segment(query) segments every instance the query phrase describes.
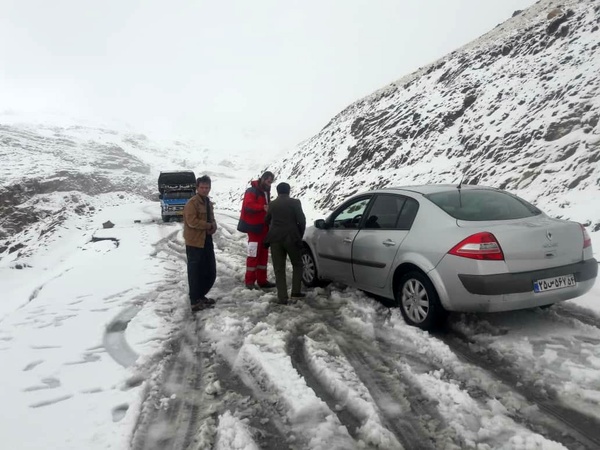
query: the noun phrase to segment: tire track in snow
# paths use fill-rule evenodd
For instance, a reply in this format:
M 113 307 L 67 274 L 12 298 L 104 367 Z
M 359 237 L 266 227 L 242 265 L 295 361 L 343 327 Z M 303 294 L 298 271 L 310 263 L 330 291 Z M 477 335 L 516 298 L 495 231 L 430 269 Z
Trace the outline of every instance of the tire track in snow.
M 583 414 L 560 405 L 547 399 L 532 398 L 531 392 L 537 391 L 534 387 L 521 385 L 522 380 L 518 375 L 518 370 L 511 372 L 504 361 L 482 359 L 480 351 L 475 352 L 470 345 L 459 348 L 438 335 L 434 335 L 433 339 L 439 339 L 446 343 L 451 350 L 462 359 L 488 373 L 490 368 L 500 370 L 505 367 L 507 373 L 514 377 L 511 382 L 492 373 L 492 377 L 497 379 L 529 402 L 531 406 L 537 406 L 543 414 L 531 414 L 527 416 L 521 411 L 513 411 L 507 415 L 517 423 L 534 432 L 572 448 L 600 448 L 597 436 L 599 428 L 596 422 Z M 381 347 L 387 349 L 384 353 L 365 344 L 365 348 L 359 350 L 355 343 L 366 344 L 368 340 L 361 341 L 355 337 L 353 341 L 345 335 L 339 342 L 352 342 L 348 347 L 347 355 L 357 354 L 352 364 L 357 369 L 362 361 L 377 358 L 389 361 L 390 367 L 394 367 L 394 361 L 402 360 L 414 370 L 431 373 L 441 368 L 435 364 L 441 363 L 447 377 L 452 380 L 462 380 L 466 383 L 469 394 L 480 403 L 494 399 L 494 395 L 490 395 L 484 390 L 474 390 L 464 378 L 464 373 L 457 373 L 455 367 L 443 363 L 444 357 L 434 363 L 427 360 L 427 356 L 418 352 L 409 345 L 402 345 L 403 336 L 399 336 L 398 342 L 390 342 L 390 332 L 386 331 L 385 319 L 379 318 L 375 328 L 376 341 L 380 341 Z M 411 408 L 419 408 L 421 396 L 417 387 L 416 394 L 410 394 Z M 367 376 L 377 372 L 378 361 L 366 370 Z M 443 439 L 443 431 L 438 428 L 433 439 Z M 343 331 L 344 327 L 334 321 L 332 325 Z M 434 416 L 438 414 L 434 407 L 430 407 Z M 411 387 L 411 382 L 407 379 L 404 384 Z M 363 380 L 367 386 L 372 386 L 368 381 Z M 471 358 L 464 357 L 467 351 Z M 526 412 L 529 408 L 520 408 Z M 426 416 L 428 410 L 421 413 Z M 390 379 L 385 376 L 384 381 Z M 392 389 L 386 388 L 384 392 Z M 398 378 L 403 378 L 399 373 Z M 368 361 L 365 366 L 369 366 Z
M 399 442 L 407 449 L 436 449 L 436 436 L 447 440 L 447 434 L 438 428 L 443 420 L 430 400 L 424 397 L 396 368 L 396 359 L 384 355 L 388 352 L 379 347 L 380 341 L 375 340 L 372 345 L 361 335 L 346 327 L 340 318 L 338 309 L 325 307 L 309 301 L 310 306 L 315 309 L 317 318 L 327 326 L 333 340 L 339 347 L 378 407 L 379 416 L 383 426 L 395 435 Z M 315 390 L 319 392 L 328 390 L 318 385 L 310 385 Z M 419 360 L 417 365 L 430 367 L 430 363 Z M 409 410 L 416 416 L 410 418 L 404 412 Z M 350 426 L 361 419 L 355 418 L 349 422 Z M 435 434 L 426 430 L 436 430 Z M 406 411 L 399 414 L 398 409 Z
M 107 326 L 103 338 L 103 344 L 108 354 L 118 363 L 124 367 L 129 367 L 134 365 L 139 355 L 129 346 L 125 336 L 125 331 L 129 323 L 137 314 L 142 309 L 142 305 L 131 305 L 120 312 Z
M 198 407 L 202 404 L 204 392 L 201 388 L 207 372 L 206 367 L 206 359 L 203 353 L 197 350 L 197 343 L 194 337 L 197 330 L 196 323 L 191 320 L 186 323 L 177 337 L 173 339 L 167 362 L 164 366 L 160 377 L 153 380 L 156 387 L 146 398 L 144 404 L 152 406 L 145 411 L 145 417 L 138 421 L 136 437 L 131 447 L 136 450 L 183 449 L 188 448 L 194 437 L 194 426 L 198 424 Z
M 124 367 L 129 367 L 134 365 L 139 355 L 131 348 L 126 339 L 125 332 L 130 322 L 142 309 L 146 303 L 157 298 L 156 292 L 149 294 L 142 294 L 136 299 L 136 303 L 125 308 L 106 326 L 105 332 L 103 338 L 103 344 L 108 354 L 118 363 Z M 163 251 L 175 258 L 180 256 L 178 251 L 172 248 L 172 241 L 178 231 L 168 234 L 170 235 L 158 241 L 154 246 L 154 251 L 150 254 L 155 257 L 162 251 Z M 168 258 L 161 257 L 162 261 Z M 119 293 L 117 296 L 123 294 Z
M 490 374 L 524 398 L 532 405 L 536 406 L 545 417 L 541 417 L 519 415 L 513 418 L 520 423 L 524 424 L 550 439 L 561 443 L 569 448 L 578 448 L 583 445 L 587 449 L 593 449 L 600 448 L 600 422 L 591 417 L 558 402 L 555 393 L 550 390 L 543 394 L 535 384 L 525 381 L 521 375 L 521 371 L 510 362 L 494 351 L 483 347 L 469 340 L 469 337 L 455 330 L 448 333 L 437 333 L 433 335 L 445 343 L 455 354 L 465 361 L 480 368 Z
M 261 448 L 283 449 L 287 447 L 285 435 L 280 431 L 285 428 L 278 417 L 279 413 L 269 399 L 259 399 L 239 378 L 234 370 L 211 349 L 213 343 L 203 336 L 204 319 L 201 315 L 189 319 L 173 339 L 161 362 L 161 368 L 146 390 L 143 410 L 138 420 L 131 446 L 135 450 L 143 450 L 202 448 L 213 445 L 213 436 L 202 431 L 215 425 L 220 414 L 227 410 L 236 411 L 247 419 Z
M 323 387 L 318 379 L 312 372 L 306 360 L 304 353 L 304 345 L 302 337 L 305 334 L 301 332 L 289 339 L 288 347 L 293 366 L 304 379 L 308 387 L 312 389 L 319 398 L 324 401 L 333 412 L 335 412 L 342 425 L 347 428 L 351 436 L 355 439 L 361 439 L 357 431 L 361 425 L 361 420 L 349 412 L 345 408 L 339 409 L 338 399 L 329 393 L 327 389 Z
M 560 318 L 566 318 L 600 329 L 600 318 L 593 311 L 589 311 L 575 306 L 576 305 L 564 305 L 560 303 L 547 310 L 547 314 L 556 314 Z
M 165 435 L 168 428 L 158 419 L 161 413 L 161 407 L 164 406 L 163 399 L 169 397 L 165 397 L 164 388 L 165 382 L 174 370 L 177 363 L 177 356 L 179 352 L 180 340 L 175 336 L 165 347 L 162 353 L 155 357 L 161 359 L 153 366 L 153 372 L 149 379 L 145 383 L 141 408 L 139 415 L 133 429 L 130 444 L 131 450 L 140 450 L 148 448 L 160 448 L 159 444 L 162 440 L 168 441 L 169 437 Z M 152 435 L 149 434 L 152 429 Z
M 268 448 L 285 448 L 285 436 L 273 425 L 269 417 L 272 413 L 264 410 L 263 405 L 253 399 L 251 393 L 224 362 L 210 363 L 219 359 L 210 351 L 211 343 L 202 338 L 203 322 L 202 315 L 188 319 L 170 341 L 162 355 L 157 355 L 153 365 L 157 370 L 145 390 L 145 400 L 133 434 L 131 447 L 135 449 L 164 449 L 203 448 L 214 444 L 212 434 L 201 431 L 216 424 L 219 413 L 227 409 L 249 410 L 248 404 L 253 403 L 250 425 L 254 424 L 255 433 Z M 185 244 L 176 237 L 181 231 L 177 230 L 157 243 L 153 256 L 165 252 L 169 257 L 185 262 Z M 236 245 L 232 239 L 223 239 L 220 234 L 229 232 L 224 229 L 215 236 L 215 250 L 218 263 L 222 263 L 219 253 L 223 246 Z M 230 281 L 218 278 L 214 288 Z M 227 401 L 220 400 L 223 389 L 227 392 Z M 213 386 L 215 380 L 219 380 L 219 389 Z M 236 401 L 231 399 L 237 399 L 241 406 L 236 407 Z

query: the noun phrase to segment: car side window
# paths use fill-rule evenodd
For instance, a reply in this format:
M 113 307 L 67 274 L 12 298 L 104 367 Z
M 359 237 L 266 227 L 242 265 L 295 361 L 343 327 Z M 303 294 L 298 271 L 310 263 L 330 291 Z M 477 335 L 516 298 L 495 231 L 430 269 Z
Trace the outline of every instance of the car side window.
M 387 195 L 378 195 L 374 201 L 364 225 L 364 228 L 369 229 L 394 229 L 396 226 L 400 212 L 401 212 L 406 201 L 406 197 L 395 195 Z
M 364 213 L 371 198 L 370 196 L 366 198 L 361 198 L 343 207 L 339 212 L 335 212 L 331 219 L 334 229 L 357 229 Z
M 397 223 L 395 228 L 401 230 L 410 230 L 414 221 L 419 208 L 419 204 L 415 199 L 407 197 L 405 202 L 399 215 Z

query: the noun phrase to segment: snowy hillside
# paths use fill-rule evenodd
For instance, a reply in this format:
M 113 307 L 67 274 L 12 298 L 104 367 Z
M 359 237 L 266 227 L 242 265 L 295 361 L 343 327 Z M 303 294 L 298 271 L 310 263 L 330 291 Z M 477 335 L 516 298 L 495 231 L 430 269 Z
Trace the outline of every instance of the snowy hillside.
M 23 123 L 21 119 L 5 115 L 0 115 L 0 240 L 0 261 L 13 262 L 31 255 L 28 248 L 32 242 L 48 240 L 70 218 L 79 217 L 74 226 L 84 227 L 98 208 L 155 200 L 158 206 L 157 178 L 160 170 L 191 169 L 199 175 L 208 174 L 213 177 L 214 197 L 218 205 L 220 200 L 219 193 L 227 191 L 237 185 L 240 174 L 248 173 L 248 179 L 260 171 L 260 163 L 249 164 L 246 158 L 231 152 L 217 152 L 190 142 L 172 141 L 152 141 L 144 135 L 76 124 L 58 125 L 49 120 Z
M 600 2 L 588 0 L 557 2 L 541 0 L 528 10 L 520 12 L 476 41 L 351 105 L 331 120 L 318 134 L 304 142 L 276 168 L 278 179 L 292 181 L 297 195 L 320 210 L 327 211 L 349 194 L 368 188 L 433 182 L 458 183 L 464 175 L 466 183 L 488 185 L 509 190 L 535 203 L 551 215 L 580 221 L 596 232 L 600 230 L 600 211 L 593 203 L 600 195 L 600 47 L 599 34 Z

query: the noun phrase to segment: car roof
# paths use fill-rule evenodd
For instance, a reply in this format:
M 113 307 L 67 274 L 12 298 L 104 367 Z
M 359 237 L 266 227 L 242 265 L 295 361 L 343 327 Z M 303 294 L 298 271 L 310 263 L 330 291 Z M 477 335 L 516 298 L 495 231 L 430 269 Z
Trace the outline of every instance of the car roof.
M 408 191 L 425 195 L 430 194 L 458 189 L 458 184 L 426 184 L 422 185 L 394 186 L 372 191 L 381 193 L 395 191 L 401 192 L 404 191 Z M 465 190 L 496 190 L 495 188 L 477 185 L 469 185 L 463 184 L 459 189 Z

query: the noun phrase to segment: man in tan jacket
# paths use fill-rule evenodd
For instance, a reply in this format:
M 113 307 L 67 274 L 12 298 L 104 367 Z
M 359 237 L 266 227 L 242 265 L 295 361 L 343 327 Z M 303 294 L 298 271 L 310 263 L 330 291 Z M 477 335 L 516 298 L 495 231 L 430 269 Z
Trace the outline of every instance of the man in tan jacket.
M 196 180 L 197 194 L 186 203 L 183 213 L 184 221 L 184 238 L 186 247 L 189 294 L 192 312 L 212 307 L 216 302 L 206 296 L 212 287 L 216 279 L 216 263 L 212 236 L 216 231 L 217 227 L 211 202 L 208 196 L 211 189 L 211 180 L 209 176 L 205 175 Z

